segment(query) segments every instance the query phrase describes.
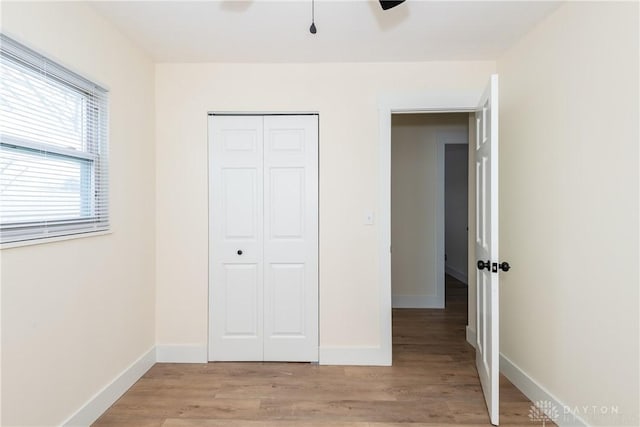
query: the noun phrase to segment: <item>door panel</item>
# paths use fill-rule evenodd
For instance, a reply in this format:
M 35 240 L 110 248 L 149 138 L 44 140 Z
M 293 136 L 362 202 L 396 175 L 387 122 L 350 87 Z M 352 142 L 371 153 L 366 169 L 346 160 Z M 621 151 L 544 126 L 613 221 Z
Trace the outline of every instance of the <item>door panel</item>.
M 271 284 L 271 291 L 269 295 L 273 309 L 268 312 L 273 317 L 265 322 L 272 325 L 271 334 L 272 337 L 304 337 L 305 333 L 305 277 L 304 264 L 270 264 L 271 275 L 267 282 Z
M 280 168 L 274 167 L 269 170 L 269 179 L 270 187 L 268 191 L 270 195 L 269 214 L 271 220 L 269 237 L 273 240 L 278 239 L 304 239 L 304 219 L 305 187 L 304 178 L 305 172 L 304 168 Z
M 257 199 L 258 185 L 255 168 L 222 168 L 223 194 L 224 221 L 223 230 L 227 239 L 257 238 L 257 207 L 256 203 Z
M 270 201 L 265 211 L 264 267 L 271 273 L 265 276 L 265 323 L 264 361 L 318 361 L 318 267 L 317 263 L 318 239 L 317 205 L 318 197 L 318 137 L 317 116 L 266 116 L 264 120 L 265 144 L 264 160 L 265 174 L 265 200 Z
M 210 144 L 210 257 L 210 338 L 209 359 L 220 361 L 229 360 L 241 361 L 263 360 L 263 228 L 262 224 L 263 208 L 263 190 L 262 186 L 263 166 L 263 151 L 262 147 L 263 125 L 261 117 L 251 117 L 211 116 L 210 121 L 211 137 L 220 143 Z
M 492 272 L 491 265 L 498 262 L 498 110 L 498 76 L 493 75 L 476 112 L 476 147 L 475 154 L 476 176 L 476 242 L 475 247 L 477 260 L 487 263 L 490 267 L 476 270 L 476 328 L 476 364 L 491 421 L 496 426 L 499 422 L 499 277 L 497 272 Z
M 267 129 L 268 135 L 268 142 L 270 151 L 276 153 L 303 154 L 305 149 L 305 129 Z M 280 121 L 284 120 L 291 123 L 290 117 L 305 117 L 303 116 L 281 116 L 275 118 L 276 121 Z M 273 116 L 269 116 L 269 122 L 274 123 Z
M 257 317 L 259 289 L 258 269 L 256 264 L 227 264 L 222 267 L 225 269 L 225 280 L 223 285 L 224 299 L 224 307 L 233 307 L 233 310 L 226 310 L 226 317 L 224 325 L 223 336 L 226 338 L 241 336 L 251 338 L 257 338 L 259 334 Z

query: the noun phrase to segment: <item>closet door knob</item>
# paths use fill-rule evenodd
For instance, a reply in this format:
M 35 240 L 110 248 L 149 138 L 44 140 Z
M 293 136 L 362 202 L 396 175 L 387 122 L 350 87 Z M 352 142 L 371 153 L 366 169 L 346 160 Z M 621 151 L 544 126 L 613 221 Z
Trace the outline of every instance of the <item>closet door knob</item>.
M 243 253 L 243 251 L 241 250 L 237 250 L 237 255 L 242 255 Z

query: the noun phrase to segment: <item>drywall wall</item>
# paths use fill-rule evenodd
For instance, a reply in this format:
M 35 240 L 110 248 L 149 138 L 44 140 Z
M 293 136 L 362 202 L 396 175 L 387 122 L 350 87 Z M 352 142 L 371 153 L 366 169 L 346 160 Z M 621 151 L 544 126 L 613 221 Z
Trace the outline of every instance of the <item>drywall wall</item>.
M 497 62 L 500 75 L 500 257 L 510 262 L 513 270 L 501 275 L 501 353 L 591 425 L 639 425 L 639 249 L 638 245 L 639 219 L 639 11 L 637 2 L 568 2 L 515 45 Z M 564 422 L 563 407 L 558 422 Z
M 438 170 L 443 168 L 444 146 L 438 147 L 442 140 L 441 135 L 445 132 L 459 131 L 462 135 L 466 135 L 467 113 L 456 114 L 397 114 L 392 116 L 391 151 L 391 243 L 393 250 L 391 256 L 392 300 L 393 307 L 413 308 L 442 308 L 444 301 L 443 289 L 444 273 L 442 266 L 438 270 L 438 249 L 439 207 L 439 193 L 442 189 L 444 175 Z M 465 224 L 467 212 L 465 203 L 463 215 Z M 463 176 L 466 181 L 466 163 Z
M 365 212 L 376 208 L 378 201 L 379 122 L 378 109 L 379 96 L 391 93 L 403 94 L 439 90 L 481 91 L 496 66 L 492 61 L 481 62 L 299 64 L 160 64 L 156 65 L 157 254 L 157 339 L 160 346 L 201 354 L 207 343 L 207 229 L 207 111 L 290 111 L 317 111 L 320 115 L 319 169 L 320 209 L 319 267 L 320 271 L 320 346 L 354 354 L 380 345 L 378 235 L 377 225 L 365 225 Z
M 58 3 L 2 2 L 2 32 L 110 89 L 110 191 L 112 234 L 1 250 L 2 333 L 2 425 L 12 426 L 39 425 L 59 425 L 154 345 L 154 231 L 155 184 L 154 179 L 154 68 L 150 60 L 87 6 L 79 2 Z
M 467 265 L 468 235 L 467 231 L 468 219 L 468 156 L 469 146 L 465 144 L 447 144 L 445 150 L 445 252 L 446 256 L 445 267 L 445 272 L 451 275 L 466 284 L 467 280 Z M 462 119 L 466 130 L 468 118 L 465 114 Z

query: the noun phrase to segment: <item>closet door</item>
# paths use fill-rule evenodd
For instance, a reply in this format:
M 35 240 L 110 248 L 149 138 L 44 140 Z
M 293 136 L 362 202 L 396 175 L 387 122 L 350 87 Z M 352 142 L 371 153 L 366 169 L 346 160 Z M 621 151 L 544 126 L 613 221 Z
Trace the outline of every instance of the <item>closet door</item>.
M 210 273 L 209 318 L 210 324 L 209 359 L 217 361 L 257 361 L 263 359 L 263 291 L 264 287 L 263 254 L 263 118 L 259 116 L 209 116 L 210 139 L 209 150 L 210 175 L 209 180 L 210 203 L 209 220 L 210 233 L 209 259 Z
M 318 115 L 240 116 L 216 116 L 209 117 L 209 264 L 210 268 L 209 299 L 209 361 L 318 361 Z
M 264 361 L 318 361 L 318 115 L 290 116 L 277 116 L 265 116 L 264 121 L 264 286 Z

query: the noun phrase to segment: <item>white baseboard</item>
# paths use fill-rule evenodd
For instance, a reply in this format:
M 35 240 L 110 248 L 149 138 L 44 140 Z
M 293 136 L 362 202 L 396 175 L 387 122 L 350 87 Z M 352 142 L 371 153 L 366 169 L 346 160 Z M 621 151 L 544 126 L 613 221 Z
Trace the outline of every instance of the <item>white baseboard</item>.
M 113 380 L 91 398 L 79 409 L 65 421 L 61 424 L 64 426 L 89 426 L 94 422 L 118 399 L 138 380 L 153 366 L 156 361 L 156 356 L 155 347 L 153 347 L 144 354 L 123 371 Z
M 179 345 L 156 345 L 156 361 L 160 363 L 208 363 L 208 354 L 206 345 Z
M 568 406 L 563 403 L 528 375 L 519 367 L 500 352 L 500 372 L 517 388 L 529 399 L 533 402 L 545 402 L 541 407 L 546 409 L 545 414 L 560 427 L 578 426 L 582 427 L 587 425 L 586 421 L 572 411 L 570 411 Z M 476 339 L 476 331 L 467 325 L 466 330 L 466 339 L 468 343 L 475 347 Z M 552 413 L 554 407 L 557 412 Z
M 587 422 L 577 414 L 573 410 L 558 399 L 505 356 L 501 352 L 500 357 L 500 372 L 527 397 L 533 402 L 544 402 L 543 407 L 547 409 L 545 412 L 549 418 L 561 427 L 570 426 L 588 426 Z
M 435 308 L 439 309 L 444 308 L 444 298 L 435 296 L 413 295 L 392 295 L 392 308 Z
M 466 327 L 466 340 L 469 344 L 475 348 L 476 342 L 476 333 L 475 329 L 470 328 L 468 324 Z
M 449 266 L 445 266 L 445 273 L 452 276 L 453 277 L 465 284 L 468 285 L 468 275 L 454 268 Z
M 321 347 L 319 350 L 319 365 L 346 365 L 369 366 L 391 366 L 391 355 L 386 352 L 380 347 Z

